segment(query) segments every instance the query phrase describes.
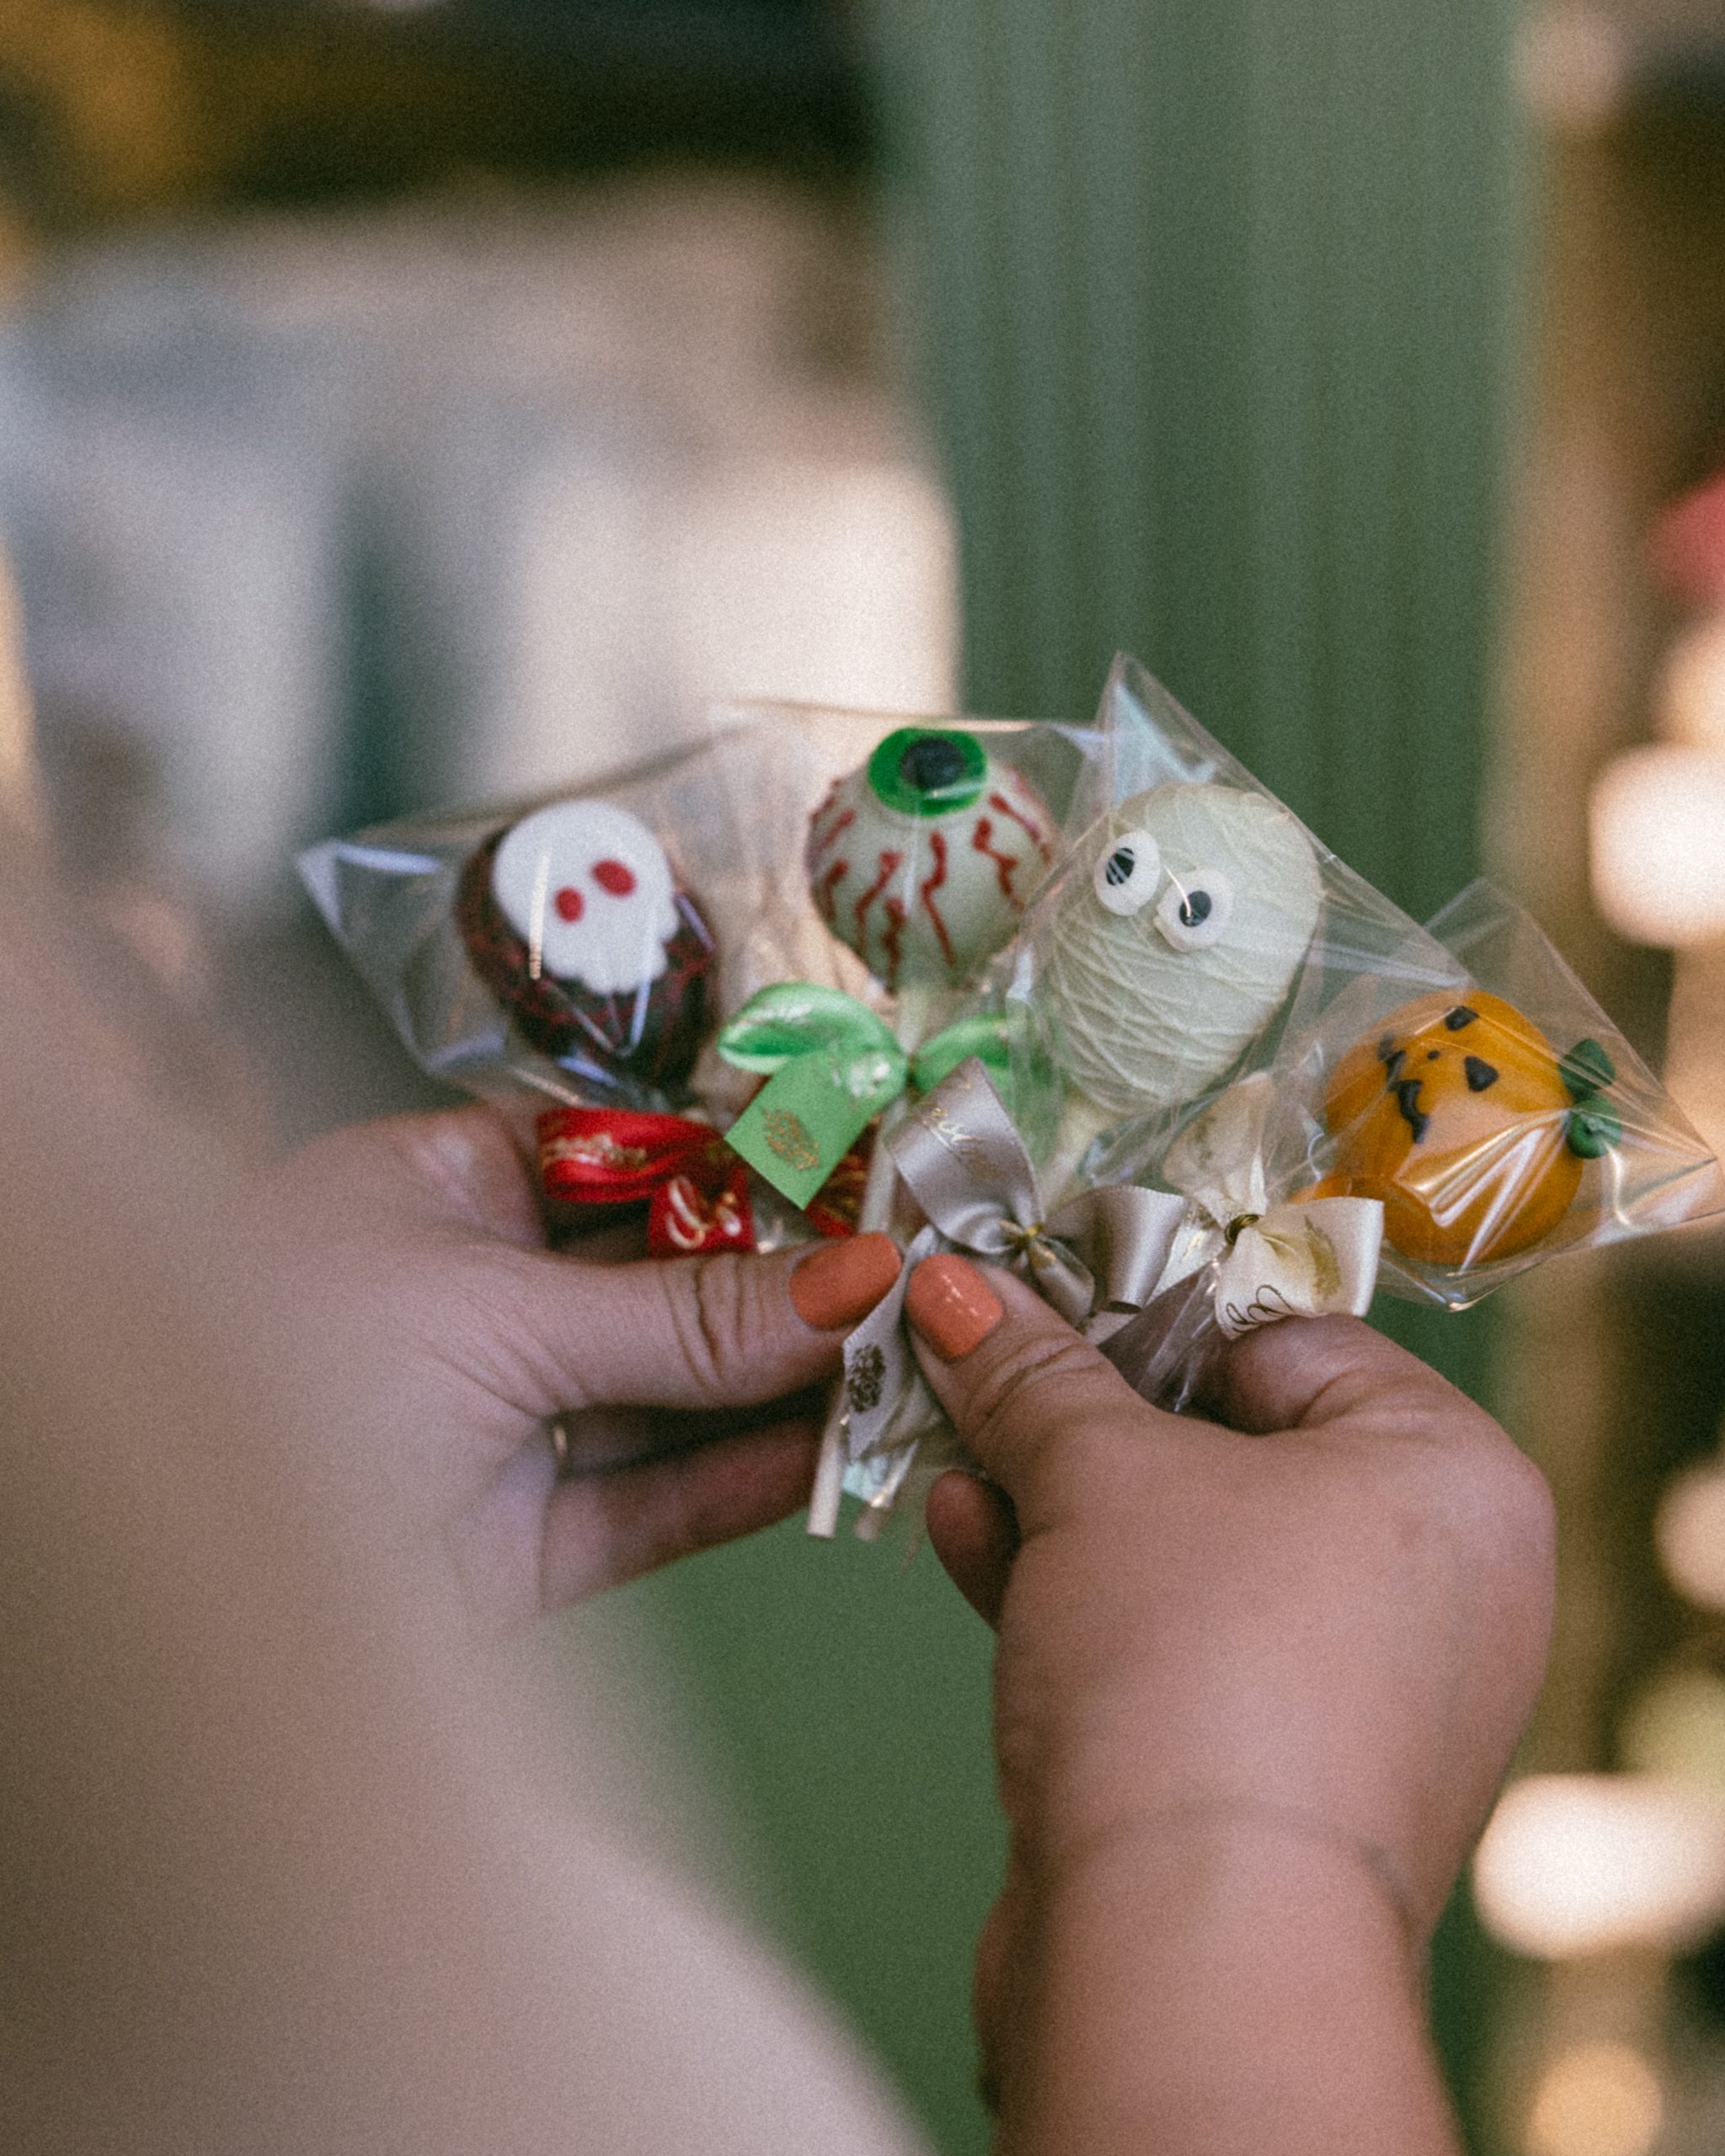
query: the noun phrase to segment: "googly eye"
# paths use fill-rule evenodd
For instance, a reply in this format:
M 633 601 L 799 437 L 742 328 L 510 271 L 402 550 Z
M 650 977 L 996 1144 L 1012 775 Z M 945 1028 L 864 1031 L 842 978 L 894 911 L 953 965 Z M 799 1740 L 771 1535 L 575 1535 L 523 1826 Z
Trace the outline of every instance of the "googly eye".
M 1156 910 L 1156 926 L 1162 937 L 1177 951 L 1194 951 L 1215 945 L 1226 933 L 1234 909 L 1234 889 L 1231 879 L 1220 870 L 1200 869 L 1182 877 L 1170 872 L 1169 884 Z
M 1096 897 L 1106 910 L 1118 915 L 1129 916 L 1140 911 L 1155 895 L 1161 874 L 1160 850 L 1155 839 L 1146 831 L 1137 828 L 1119 837 L 1097 861 L 1092 875 Z

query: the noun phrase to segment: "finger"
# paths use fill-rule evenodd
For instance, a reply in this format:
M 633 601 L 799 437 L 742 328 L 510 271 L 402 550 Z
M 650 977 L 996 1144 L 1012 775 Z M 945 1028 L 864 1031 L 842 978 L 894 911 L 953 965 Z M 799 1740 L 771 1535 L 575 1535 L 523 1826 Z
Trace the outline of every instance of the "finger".
M 709 1411 L 604 1407 L 566 1413 L 555 1418 L 562 1437 L 557 1449 L 564 1476 L 589 1476 L 646 1465 L 773 1425 L 818 1422 L 825 1411 L 826 1388 L 817 1384 L 772 1401 Z
M 1429 1367 L 1357 1318 L 1294 1319 L 1260 1327 L 1222 1348 L 1206 1372 L 1202 1402 L 1230 1427 L 1252 1435 L 1292 1429 L 1327 1428 L 1341 1435 L 1349 1422 L 1369 1422 L 1372 1440 L 1381 1442 L 1405 1430 L 1429 1431 L 1439 1422 L 1472 1433 L 1497 1433 L 1489 1417 Z
M 817 1425 L 806 1421 L 775 1425 L 695 1450 L 556 1485 L 547 1508 L 541 1559 L 541 1601 L 547 1611 L 672 1561 L 759 1530 L 789 1515 L 807 1501 L 817 1443 Z
M 1028 1286 L 1006 1273 L 944 1253 L 923 1261 L 911 1280 L 905 1304 L 926 1376 L 973 1454 L 1012 1498 L 1023 1530 L 1029 1534 L 1042 1518 L 1095 1445 L 1117 1444 L 1124 1433 L 1146 1437 L 1178 1422 L 1140 1401 L 1117 1371 Z
M 1017 1523 L 1010 1499 L 998 1486 L 964 1470 L 953 1470 L 941 1476 L 932 1487 L 927 1502 L 926 1523 L 930 1542 L 955 1586 L 987 1625 L 996 1627 L 1012 1561 L 1018 1544 Z
M 280 1171 L 292 1193 L 303 1201 L 335 1203 L 348 1219 L 360 1215 L 373 1221 L 438 1220 L 462 1224 L 529 1249 L 544 1241 L 531 1134 L 487 1106 L 472 1106 L 377 1119 L 333 1131 L 310 1141 L 284 1164 Z
M 528 1364 L 539 1412 L 601 1406 L 716 1409 L 766 1402 L 833 1374 L 845 1334 L 884 1296 L 897 1278 L 902 1259 L 889 1236 L 872 1233 L 764 1257 L 733 1253 L 603 1267 L 554 1254 L 496 1251 L 510 1336 Z

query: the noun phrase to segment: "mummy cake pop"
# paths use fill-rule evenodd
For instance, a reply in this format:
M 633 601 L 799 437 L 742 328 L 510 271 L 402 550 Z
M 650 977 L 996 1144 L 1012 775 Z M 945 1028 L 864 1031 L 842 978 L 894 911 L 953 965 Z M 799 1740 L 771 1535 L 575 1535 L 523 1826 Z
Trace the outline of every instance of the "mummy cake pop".
M 1191 1102 L 1223 1075 L 1284 996 L 1316 928 L 1321 900 L 1319 867 L 1311 844 L 1291 814 L 1267 797 L 1215 783 L 1165 783 L 1126 800 L 1081 851 L 1045 929 L 1037 990 L 1058 1022 L 1060 1053 L 1074 1091 L 1060 1151 L 1069 1169 L 1092 1137 L 1110 1123 Z
M 958 986 L 1007 942 L 1052 859 L 1053 816 L 1033 787 L 1014 770 L 991 760 L 977 736 L 958 729 L 905 728 L 885 737 L 864 767 L 838 781 L 811 819 L 805 862 L 811 890 L 825 923 L 889 990 Z
M 675 1090 L 686 1081 L 701 1043 L 715 952 L 712 933 L 695 899 L 680 887 L 665 852 L 645 824 L 614 803 L 589 799 L 558 802 L 522 818 L 479 847 L 465 865 L 455 902 L 457 925 L 470 960 L 531 1044 L 558 1060 L 577 1064 L 610 1082 L 621 1075 L 659 1090 Z

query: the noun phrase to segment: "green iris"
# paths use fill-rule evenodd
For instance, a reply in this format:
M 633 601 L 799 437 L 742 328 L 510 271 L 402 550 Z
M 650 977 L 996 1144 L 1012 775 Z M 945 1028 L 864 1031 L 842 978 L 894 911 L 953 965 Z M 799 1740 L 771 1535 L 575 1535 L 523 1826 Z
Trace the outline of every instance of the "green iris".
M 981 744 L 974 735 L 959 729 L 905 728 L 889 734 L 874 750 L 867 770 L 869 785 L 879 800 L 889 808 L 926 819 L 943 816 L 966 808 L 980 796 L 986 779 L 987 757 Z

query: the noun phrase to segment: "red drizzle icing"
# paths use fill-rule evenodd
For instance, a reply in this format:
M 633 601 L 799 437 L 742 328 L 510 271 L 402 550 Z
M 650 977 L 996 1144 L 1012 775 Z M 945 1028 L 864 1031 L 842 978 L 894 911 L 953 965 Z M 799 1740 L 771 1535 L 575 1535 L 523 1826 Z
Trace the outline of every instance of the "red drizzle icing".
M 991 819 L 984 817 L 978 819 L 972 841 L 973 849 L 995 862 L 1001 892 L 1016 912 L 1023 910 L 1023 903 L 1014 893 L 1013 880 L 1019 862 L 1017 857 L 997 850 L 991 844 L 995 827 Z
M 1027 815 L 1001 792 L 992 792 L 988 797 L 989 806 L 1006 815 L 1022 827 L 1035 846 L 1045 866 L 1052 862 L 1052 850 L 1039 824 Z
M 932 894 L 945 883 L 948 868 L 948 851 L 945 835 L 937 830 L 930 834 L 931 847 L 935 864 L 933 873 L 919 885 L 921 902 L 929 914 L 945 962 L 949 970 L 954 968 L 954 954 L 947 927 L 933 899 Z
M 884 984 L 890 989 L 896 989 L 902 961 L 902 937 L 906 915 L 906 909 L 901 899 L 893 895 L 884 900 L 887 925 L 883 939 L 887 969 Z
M 879 873 L 875 880 L 857 899 L 854 909 L 857 948 L 862 953 L 868 933 L 866 915 L 873 901 L 881 895 L 890 879 L 902 864 L 903 856 L 900 851 L 884 850 L 879 856 Z M 892 902 L 889 902 L 889 953 L 890 957 L 891 916 Z M 903 910 L 900 905 L 900 915 L 901 924 Z
M 811 858 L 817 858 L 829 848 L 855 820 L 855 808 L 846 807 L 824 830 L 818 828 L 818 816 L 831 803 L 830 800 L 817 814 L 815 829 L 812 837 Z
M 850 865 L 846 859 L 840 858 L 828 867 L 814 887 L 814 895 L 818 910 L 829 926 L 836 930 L 836 888 L 848 873 Z

